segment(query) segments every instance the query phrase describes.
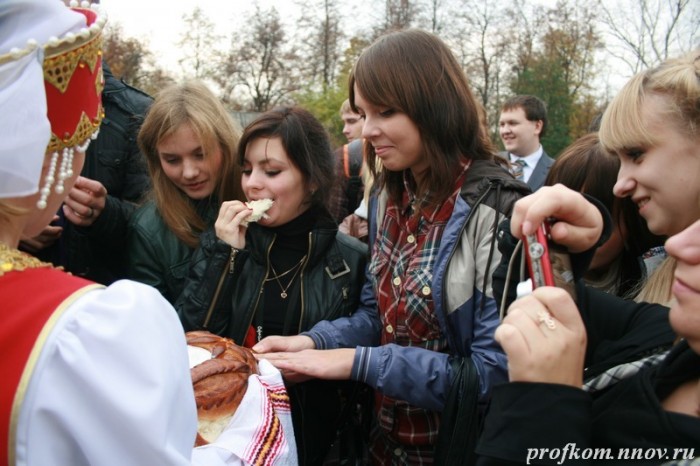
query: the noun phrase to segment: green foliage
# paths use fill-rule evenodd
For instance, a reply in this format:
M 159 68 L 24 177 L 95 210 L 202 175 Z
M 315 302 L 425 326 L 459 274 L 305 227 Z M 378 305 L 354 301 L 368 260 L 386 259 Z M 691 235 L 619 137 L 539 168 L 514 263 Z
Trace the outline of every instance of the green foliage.
M 569 124 L 573 103 L 570 98 L 567 85 L 562 76 L 561 67 L 556 66 L 553 62 L 544 58 L 541 58 L 532 62 L 530 67 L 518 76 L 512 86 L 513 94 L 524 94 L 535 95 L 544 101 L 547 106 L 548 126 L 545 134 L 541 141 L 543 147 L 550 156 L 555 157 L 572 141 L 569 129 Z
M 339 110 L 342 103 L 347 97 L 347 92 L 345 88 L 334 87 L 332 88 L 326 88 L 323 92 L 302 91 L 294 96 L 295 102 L 300 106 L 308 110 L 325 126 L 329 133 L 331 138 L 332 147 L 337 147 L 345 143 L 345 138 L 342 132 L 342 122 L 339 115 Z
M 296 93 L 293 98 L 296 103 L 313 113 L 326 128 L 329 132 L 333 148 L 346 143 L 346 139 L 342 132 L 343 125 L 339 115 L 339 110 L 344 100 L 348 98 L 348 77 L 355 61 L 368 41 L 354 36 L 350 41 L 349 47 L 345 50 L 336 82 L 334 86 L 326 86 L 321 92 L 305 89 Z

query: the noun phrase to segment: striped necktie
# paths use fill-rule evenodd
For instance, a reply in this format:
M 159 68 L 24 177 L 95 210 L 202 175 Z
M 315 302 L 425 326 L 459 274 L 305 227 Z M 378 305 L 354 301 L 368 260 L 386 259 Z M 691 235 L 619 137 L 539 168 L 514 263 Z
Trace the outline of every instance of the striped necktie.
M 519 158 L 512 162 L 511 172 L 517 180 L 524 181 L 524 169 L 526 162 Z

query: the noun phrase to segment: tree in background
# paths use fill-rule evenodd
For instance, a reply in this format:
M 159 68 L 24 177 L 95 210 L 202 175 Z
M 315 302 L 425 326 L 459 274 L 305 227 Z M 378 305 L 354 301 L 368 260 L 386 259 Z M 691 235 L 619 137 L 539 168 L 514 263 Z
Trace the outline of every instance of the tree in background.
M 607 49 L 613 58 L 625 64 L 633 74 L 650 67 L 672 56 L 691 50 L 700 43 L 700 3 L 696 0 L 623 0 L 612 2 L 598 0 L 598 6 L 602 12 L 601 20 L 611 38 Z
M 218 88 L 222 99 L 229 108 L 244 111 L 264 111 L 275 105 L 296 103 L 312 111 L 326 126 L 337 143 L 342 142 L 338 108 L 347 95 L 347 76 L 361 50 L 382 32 L 410 27 L 418 27 L 435 32 L 453 47 L 487 113 L 495 141 L 501 143 L 496 131 L 501 102 L 515 93 L 533 93 L 547 102 L 552 122 L 545 144 L 551 154 L 556 155 L 563 146 L 587 130 L 593 118 L 601 112 L 612 94 L 616 93 L 615 78 L 622 84 L 632 73 L 668 57 L 690 49 L 700 42 L 700 2 L 696 0 L 626 0 L 586 2 L 560 1 L 551 9 L 534 0 L 506 0 L 496 5 L 492 0 L 393 0 L 350 6 L 337 0 L 296 0 L 304 3 L 297 18 L 284 18 L 292 27 L 289 34 L 276 9 L 262 11 L 258 5 L 229 37 L 230 47 L 218 52 L 214 46 L 203 46 L 203 40 L 214 28 L 202 21 L 202 34 L 197 36 L 195 24 L 182 44 L 184 59 L 202 58 L 185 66 L 184 78 L 207 76 Z M 143 42 L 120 38 L 113 47 L 112 55 L 127 57 L 115 67 L 123 72 L 126 80 L 148 90 L 146 80 L 168 78 L 153 65 Z
M 370 42 L 369 38 L 364 38 L 360 36 L 355 36 L 350 39 L 349 43 L 338 63 L 338 71 L 334 85 L 326 88 L 314 89 L 303 88 L 293 95 L 293 99 L 301 106 L 313 113 L 328 130 L 334 147 L 345 143 L 346 139 L 342 132 L 342 122 L 339 116 L 339 110 L 343 101 L 348 98 L 348 77 L 353 65 L 362 51 Z
M 216 50 L 217 46 L 221 41 L 222 37 L 214 32 L 214 24 L 211 19 L 207 16 L 199 6 L 193 9 L 191 13 L 183 15 L 183 21 L 186 27 L 177 45 L 182 52 L 182 58 L 178 61 L 187 75 L 199 79 L 210 77 L 216 67 L 215 61 L 213 59 L 216 55 Z
M 301 6 L 301 17 L 298 30 L 300 34 L 297 40 L 302 44 L 298 51 L 300 62 L 300 74 L 305 81 L 307 87 L 314 87 L 320 90 L 328 89 L 335 85 L 345 42 L 346 34 L 342 27 L 342 19 L 338 7 L 338 0 L 316 0 L 309 2 L 304 2 Z
M 451 34 L 445 40 L 452 45 L 468 76 L 473 90 L 479 96 L 487 114 L 489 126 L 497 141 L 497 132 L 502 88 L 506 87 L 503 82 L 504 76 L 508 75 L 511 69 L 508 58 L 512 41 L 512 35 L 508 26 L 512 21 L 508 11 L 490 0 L 461 0 L 448 17 L 452 19 L 443 24 L 444 35 Z
M 382 33 L 409 28 L 415 26 L 420 14 L 420 2 L 413 2 L 409 0 L 385 0 L 385 9 L 382 27 L 376 30 L 376 36 L 381 35 Z
M 243 63 L 239 63 L 239 47 L 243 39 L 234 32 L 229 39 L 229 49 L 222 51 L 216 51 L 216 57 L 217 69 L 210 76 L 211 80 L 218 86 L 220 99 L 226 108 L 237 111 L 251 109 L 249 104 L 241 102 L 242 98 L 235 93 L 236 89 L 240 83 L 239 79 L 242 73 Z
M 452 9 L 452 2 L 449 0 L 426 0 L 426 3 L 421 12 L 422 19 L 420 22 L 426 29 L 435 34 L 442 36 L 449 31 L 451 22 L 454 17 L 454 12 Z
M 103 58 L 109 65 L 114 76 L 152 95 L 167 84 L 174 82 L 164 71 L 155 64 L 152 53 L 148 49 L 146 43 L 133 38 L 125 37 L 121 25 L 115 23 L 109 25 L 105 31 L 103 45 Z
M 287 37 L 277 9 L 273 7 L 265 11 L 256 6 L 256 11 L 249 19 L 240 35 L 241 39 L 239 46 L 231 55 L 237 63 L 234 78 L 236 83 L 251 100 L 250 110 L 263 112 L 280 103 L 303 84 L 297 79 L 297 58 L 292 45 L 287 41 Z
M 595 13 L 585 5 L 571 5 L 568 0 L 559 0 L 554 8 L 541 10 L 544 19 L 537 22 L 543 27 L 543 32 L 539 39 L 539 48 L 533 48 L 527 57 L 523 57 L 521 69 L 517 69 L 511 87 L 513 94 L 532 94 L 538 96 L 547 103 L 549 127 L 542 141 L 543 146 L 554 157 L 572 141 L 587 132 L 590 121 L 582 121 L 580 113 L 583 109 L 591 111 L 588 97 L 593 88 L 593 81 L 595 77 L 595 53 L 603 45 L 595 26 Z M 594 115 L 586 115 L 584 119 L 592 119 Z

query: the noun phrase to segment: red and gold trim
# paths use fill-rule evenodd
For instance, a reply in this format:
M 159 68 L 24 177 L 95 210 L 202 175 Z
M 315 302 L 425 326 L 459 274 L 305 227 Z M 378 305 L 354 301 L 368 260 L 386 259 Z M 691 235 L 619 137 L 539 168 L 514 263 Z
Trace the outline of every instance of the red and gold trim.
M 0 350 L 4 356 L 0 365 L 0 370 L 3 375 L 3 382 L 0 386 L 0 458 L 5 457 L 9 464 L 15 464 L 17 431 L 19 416 L 29 382 L 48 337 L 56 324 L 69 306 L 77 299 L 89 291 L 103 286 L 49 267 L 31 267 L 20 271 L 19 267 L 0 276 L 0 299 L 3 303 L 3 324 L 0 328 Z M 37 286 L 41 286 L 41 292 L 37 293 Z
M 69 33 L 65 37 L 51 41 L 45 46 L 45 56 L 43 66 L 48 108 L 48 116 L 51 123 L 52 134 L 48 147 L 49 153 L 83 145 L 99 127 L 104 113 L 101 103 L 101 95 L 104 85 L 102 70 L 102 32 L 105 22 L 96 11 L 88 8 L 73 8 L 73 10 L 84 15 L 86 19 L 86 27 L 77 33 Z

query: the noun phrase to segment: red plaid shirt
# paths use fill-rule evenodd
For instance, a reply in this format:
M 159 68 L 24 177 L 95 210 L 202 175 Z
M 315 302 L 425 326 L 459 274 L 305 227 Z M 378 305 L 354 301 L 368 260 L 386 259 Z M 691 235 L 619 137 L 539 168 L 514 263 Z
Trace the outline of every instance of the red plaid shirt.
M 382 322 L 381 344 L 393 343 L 398 345 L 419 347 L 434 351 L 444 352 L 447 346 L 446 338 L 442 333 L 435 312 L 432 291 L 433 270 L 444 229 L 453 212 L 455 202 L 462 186 L 468 163 L 455 183 L 455 189 L 451 196 L 440 205 L 423 208 L 419 216 L 413 216 L 410 206 L 415 203 L 415 198 L 407 186 L 400 206 L 389 200 L 374 248 L 369 271 L 376 281 L 378 311 Z M 439 424 L 439 413 L 414 407 L 405 402 L 377 393 L 378 422 L 380 430 L 377 435 L 384 438 L 375 445 L 372 452 L 375 459 L 383 464 L 396 460 L 409 462 L 413 464 L 432 464 L 432 448 L 437 436 Z M 401 459 L 397 458 L 399 449 L 406 455 Z

